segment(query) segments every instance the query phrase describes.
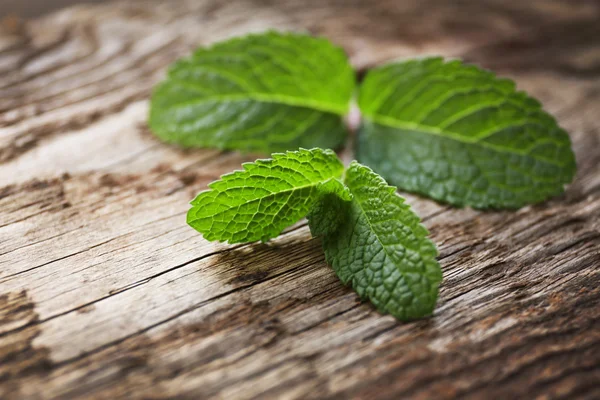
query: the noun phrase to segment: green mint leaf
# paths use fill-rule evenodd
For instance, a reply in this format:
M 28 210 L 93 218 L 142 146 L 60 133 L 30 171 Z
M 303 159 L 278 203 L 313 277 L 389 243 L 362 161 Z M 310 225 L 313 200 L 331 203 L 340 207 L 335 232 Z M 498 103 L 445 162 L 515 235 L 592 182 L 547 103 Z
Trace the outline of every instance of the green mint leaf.
M 355 84 L 354 73 L 343 50 L 333 45 L 325 39 L 300 34 L 268 32 L 233 39 L 216 44 L 211 47 L 198 49 L 192 56 L 179 60 L 171 66 L 166 79 L 155 88 L 151 101 L 149 124 L 153 132 L 163 140 L 188 147 L 211 147 L 268 153 L 306 147 L 338 148 L 347 136 L 343 118 L 347 112 Z
M 340 207 L 337 211 L 343 211 L 342 221 L 333 234 L 325 234 L 322 239 L 327 261 L 333 268 L 344 284 L 351 284 L 361 298 L 370 300 L 381 313 L 388 313 L 401 320 L 408 320 L 422 317 L 431 314 L 435 306 L 439 284 L 442 278 L 441 268 L 436 260 L 437 252 L 435 245 L 427 238 L 428 230 L 420 224 L 420 219 L 396 192 L 394 187 L 388 186 L 386 182 L 369 168 L 353 161 L 346 172 L 344 181 L 352 195 L 352 200 L 348 202 L 328 198 L 335 207 Z M 321 221 L 328 212 L 325 205 L 318 211 L 314 210 L 309 221 L 312 230 L 313 221 Z
M 317 149 L 301 150 L 273 154 L 271 158 L 243 164 L 243 170 L 221 176 L 221 180 L 209 184 L 210 190 L 202 192 L 191 202 L 192 206 L 187 215 L 187 223 L 201 233 L 207 240 L 227 241 L 231 243 L 250 242 L 260 240 L 265 241 L 279 235 L 283 229 L 305 217 L 322 196 L 328 193 L 337 193 L 348 198 L 343 186 L 337 179 L 341 177 L 344 167 L 333 151 Z
M 542 110 L 539 102 L 523 93 L 515 90 L 515 85 L 511 80 L 497 78 L 493 73 L 457 61 L 445 62 L 439 57 L 392 64 L 377 68 L 368 73 L 361 88 L 358 102 L 364 118 L 358 142 L 357 158 L 403 190 L 419 193 L 441 201 L 460 206 L 468 205 L 478 208 L 517 208 L 527 204 L 539 202 L 563 191 L 565 185 L 571 181 L 576 170 L 575 160 L 568 135 L 551 116 Z

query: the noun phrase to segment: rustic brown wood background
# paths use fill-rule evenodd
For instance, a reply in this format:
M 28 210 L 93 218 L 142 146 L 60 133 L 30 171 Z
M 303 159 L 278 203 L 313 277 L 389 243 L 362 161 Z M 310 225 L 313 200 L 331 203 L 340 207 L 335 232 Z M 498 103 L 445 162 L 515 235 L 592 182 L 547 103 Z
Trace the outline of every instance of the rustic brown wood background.
M 76 6 L 29 22 L 5 18 L 0 36 L 0 399 L 72 398 L 316 398 L 486 398 L 600 398 L 600 2 L 564 0 L 411 1 L 249 0 L 234 2 L 180 0 L 163 2 L 137 1 Z M 146 121 L 149 91 L 171 61 L 198 46 L 234 35 L 268 28 L 302 30 L 327 36 L 346 49 L 358 70 L 392 58 L 434 53 L 462 57 L 516 79 L 519 86 L 537 96 L 571 134 L 580 170 L 564 196 L 514 212 L 482 212 L 454 209 L 414 196 L 408 196 L 439 245 L 445 278 L 434 317 L 411 323 L 400 323 L 359 302 L 353 292 L 341 284 L 324 262 L 319 241 L 311 239 L 305 223 L 300 223 L 271 243 L 230 246 L 206 242 L 184 223 L 189 200 L 209 182 L 255 156 L 206 150 L 183 150 L 160 143 L 148 132 Z
M 111 0 L 24 0 L 0 0 L 0 16 L 13 16 L 21 18 L 27 18 L 36 17 L 58 9 L 77 4 L 94 3 L 98 3 L 110 1 Z

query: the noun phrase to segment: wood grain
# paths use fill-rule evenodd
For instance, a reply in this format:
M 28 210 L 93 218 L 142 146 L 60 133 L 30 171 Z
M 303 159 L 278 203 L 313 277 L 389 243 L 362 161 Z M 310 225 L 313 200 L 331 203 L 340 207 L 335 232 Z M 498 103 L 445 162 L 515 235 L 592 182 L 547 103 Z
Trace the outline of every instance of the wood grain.
M 522 1 L 490 0 L 474 2 L 408 1 L 282 1 L 250 0 L 234 2 L 180 0 L 165 2 L 133 1 L 73 7 L 31 22 L 5 20 L 0 35 L 0 399 L 74 398 L 358 398 L 554 398 L 599 398 L 600 394 L 600 126 L 600 4 L 596 1 Z M 325 262 L 319 241 L 312 239 L 304 221 L 267 244 L 225 245 L 206 242 L 184 223 L 188 203 L 207 183 L 256 156 L 205 150 L 183 150 L 158 142 L 145 126 L 148 93 L 171 61 L 198 46 L 234 35 L 268 28 L 302 30 L 326 36 L 345 48 L 359 71 L 388 59 L 434 53 L 465 58 L 510 77 L 543 102 L 572 136 L 579 174 L 563 196 L 514 212 L 481 212 L 468 209 L 454 209 L 413 195 L 406 195 L 438 242 L 444 279 L 434 317 L 402 324 L 358 301 L 353 291 L 341 285 Z

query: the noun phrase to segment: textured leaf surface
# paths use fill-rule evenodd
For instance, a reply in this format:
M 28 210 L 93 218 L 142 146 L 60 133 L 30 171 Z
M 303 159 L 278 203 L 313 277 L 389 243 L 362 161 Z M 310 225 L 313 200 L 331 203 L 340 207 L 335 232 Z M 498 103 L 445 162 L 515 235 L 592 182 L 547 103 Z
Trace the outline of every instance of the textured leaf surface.
M 439 283 L 442 278 L 441 270 L 436 260 L 437 252 L 435 245 L 427 238 L 428 232 L 403 199 L 395 193 L 395 188 L 387 185 L 383 179 L 369 168 L 353 161 L 346 172 L 345 183 L 352 194 L 352 200 L 348 202 L 337 202 L 344 210 L 344 220 L 334 233 L 323 236 L 323 244 L 327 260 L 344 284 L 351 284 L 361 298 L 370 300 L 380 312 L 391 314 L 401 320 L 413 319 L 428 315 L 433 311 L 437 297 Z
M 343 192 L 345 187 L 336 179 L 342 175 L 343 166 L 333 151 L 318 149 L 302 150 L 272 155 L 273 159 L 258 160 L 252 163 L 243 164 L 243 171 L 238 171 L 222 176 L 220 180 L 209 184 L 210 190 L 201 193 L 191 202 L 192 206 L 187 215 L 188 224 L 203 234 L 207 240 L 227 241 L 231 243 L 250 242 L 260 240 L 265 241 L 279 235 L 284 228 L 305 217 L 322 195 L 338 191 Z
M 334 234 L 343 224 L 347 215 L 347 208 L 352 197 L 351 195 L 342 197 L 345 194 L 349 194 L 349 189 L 337 180 L 342 187 L 335 191 L 325 193 L 313 207 L 307 217 L 309 224 L 311 235 L 315 237 Z
M 360 90 L 359 105 L 364 116 L 364 121 L 359 138 L 357 158 L 374 169 L 390 182 L 405 190 L 420 193 L 438 200 L 461 206 L 468 205 L 480 208 L 518 207 L 531 203 L 535 203 L 562 192 L 565 184 L 571 181 L 576 170 L 575 161 L 569 138 L 552 117 L 541 109 L 539 102 L 516 90 L 513 82 L 495 77 L 493 73 L 456 61 L 444 62 L 440 57 L 387 65 L 372 71 L 368 74 Z
M 337 148 L 347 136 L 342 117 L 347 112 L 354 87 L 354 74 L 343 51 L 326 40 L 299 34 L 269 32 L 234 39 L 219 43 L 209 48 L 198 49 L 191 57 L 179 60 L 169 70 L 167 79 L 157 86 L 152 96 L 149 127 L 163 140 L 185 146 L 212 147 L 250 151 L 273 152 L 308 147 Z

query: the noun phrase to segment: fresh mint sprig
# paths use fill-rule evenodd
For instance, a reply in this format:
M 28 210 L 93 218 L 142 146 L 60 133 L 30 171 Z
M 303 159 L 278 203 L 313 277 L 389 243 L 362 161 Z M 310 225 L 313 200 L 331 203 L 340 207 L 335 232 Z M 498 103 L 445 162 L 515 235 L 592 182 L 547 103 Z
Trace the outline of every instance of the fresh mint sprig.
M 307 216 L 312 236 L 321 237 L 327 260 L 344 283 L 352 286 L 361 298 L 370 300 L 378 310 L 406 321 L 433 313 L 442 274 L 436 259 L 437 251 L 417 216 L 384 178 L 403 189 L 454 205 L 481 208 L 516 208 L 541 201 L 561 193 L 575 175 L 576 165 L 569 136 L 535 99 L 517 90 L 513 81 L 496 77 L 493 73 L 457 60 L 447 62 L 438 57 L 392 63 L 370 70 L 358 90 L 358 103 L 362 118 L 355 149 L 358 160 L 371 168 L 353 161 L 346 171 L 333 151 L 318 148 L 336 148 L 343 145 L 347 135 L 343 120 L 355 89 L 354 73 L 343 51 L 324 39 L 301 34 L 269 32 L 231 39 L 197 51 L 172 65 L 165 80 L 155 88 L 150 105 L 149 127 L 160 139 L 186 147 L 207 147 L 268 153 L 307 148 L 273 155 L 271 159 L 257 160 L 213 183 L 193 201 L 186 220 L 207 239 L 237 243 L 269 240 L 297 221 Z
M 420 223 L 419 219 L 401 197 L 379 176 L 366 166 L 353 162 L 345 172 L 342 184 L 343 165 L 332 151 L 316 148 L 275 154 L 272 158 L 244 164 L 244 170 L 222 176 L 221 180 L 211 183 L 208 190 L 198 195 L 188 213 L 188 223 L 207 239 L 235 243 L 267 240 L 278 235 L 286 227 L 309 215 L 309 224 L 313 235 L 321 237 L 327 260 L 343 283 L 351 285 L 361 298 L 370 300 L 380 312 L 391 314 L 402 321 L 430 315 L 434 308 L 442 275 L 439 265 L 435 259 L 437 252 L 435 246 L 427 237 L 428 232 Z

